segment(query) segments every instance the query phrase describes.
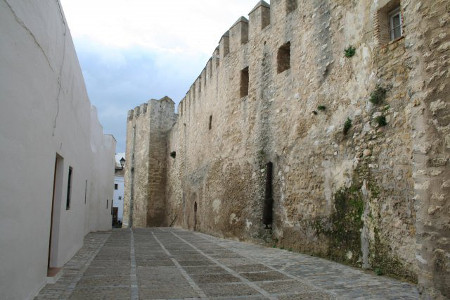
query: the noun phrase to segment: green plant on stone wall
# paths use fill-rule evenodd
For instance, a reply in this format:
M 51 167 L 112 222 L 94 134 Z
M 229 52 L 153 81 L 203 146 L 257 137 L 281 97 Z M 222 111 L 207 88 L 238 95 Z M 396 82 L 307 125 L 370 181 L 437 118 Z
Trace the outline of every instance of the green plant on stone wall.
M 326 110 L 326 106 L 322 105 L 320 105 L 316 108 L 320 111 L 325 111 Z
M 375 120 L 379 127 L 382 127 L 387 125 L 386 117 L 383 115 L 376 117 Z
M 387 90 L 379 85 L 377 85 L 375 89 L 370 95 L 369 101 L 374 104 L 376 105 L 381 104 L 384 100 L 385 99 Z
M 344 50 L 344 53 L 345 57 L 349 58 L 354 56 L 356 52 L 356 48 L 352 47 L 354 46 L 350 46 Z
M 345 120 L 343 131 L 344 135 L 346 135 L 352 126 L 352 120 L 349 118 L 347 118 L 346 122 Z

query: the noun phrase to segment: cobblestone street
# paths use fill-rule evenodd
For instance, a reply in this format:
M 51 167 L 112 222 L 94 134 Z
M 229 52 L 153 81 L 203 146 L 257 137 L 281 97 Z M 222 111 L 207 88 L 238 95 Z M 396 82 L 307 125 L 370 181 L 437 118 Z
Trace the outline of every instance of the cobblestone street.
M 418 292 L 414 285 L 381 276 L 375 276 L 359 270 L 322 259 L 278 249 L 267 248 L 251 244 L 221 239 L 199 233 L 170 228 L 130 229 L 117 230 L 107 233 L 91 233 L 86 236 L 83 248 L 64 266 L 61 278 L 54 284 L 47 284 L 35 299 L 193 299 L 370 299 L 418 299 Z

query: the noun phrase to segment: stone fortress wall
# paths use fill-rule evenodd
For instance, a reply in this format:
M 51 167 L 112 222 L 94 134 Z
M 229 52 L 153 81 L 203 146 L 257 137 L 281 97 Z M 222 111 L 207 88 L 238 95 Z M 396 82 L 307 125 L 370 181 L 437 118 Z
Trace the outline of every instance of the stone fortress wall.
M 127 128 L 127 158 L 125 200 L 124 223 L 135 227 L 156 226 L 178 226 L 228 238 L 260 242 L 315 255 L 417 282 L 425 294 L 434 297 L 450 297 L 449 191 L 450 183 L 448 164 L 450 144 L 449 109 L 449 3 L 443 0 L 429 1 L 408 0 L 352 1 L 272 0 L 270 5 L 261 0 L 250 13 L 249 20 L 242 17 L 223 35 L 213 55 L 178 107 L 178 114 L 174 114 L 174 103 L 168 98 L 152 100 L 129 112 Z M 388 12 L 400 5 L 403 22 L 403 37 L 389 42 Z M 262 220 L 265 203 L 268 208 L 273 198 L 273 223 L 266 230 Z M 347 58 L 343 51 L 355 47 L 355 55 Z M 380 103 L 372 104 L 371 98 L 381 99 Z M 267 173 L 269 161 L 274 171 Z

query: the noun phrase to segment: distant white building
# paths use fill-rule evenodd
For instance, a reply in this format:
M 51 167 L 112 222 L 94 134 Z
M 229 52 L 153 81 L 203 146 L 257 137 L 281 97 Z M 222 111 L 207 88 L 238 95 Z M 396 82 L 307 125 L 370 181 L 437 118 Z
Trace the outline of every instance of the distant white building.
M 124 169 L 123 165 L 125 164 L 125 153 L 117 153 L 115 156 L 115 162 L 116 160 L 115 169 L 114 185 L 113 206 L 113 226 L 118 226 L 116 225 L 122 224 L 123 219 L 124 185 Z

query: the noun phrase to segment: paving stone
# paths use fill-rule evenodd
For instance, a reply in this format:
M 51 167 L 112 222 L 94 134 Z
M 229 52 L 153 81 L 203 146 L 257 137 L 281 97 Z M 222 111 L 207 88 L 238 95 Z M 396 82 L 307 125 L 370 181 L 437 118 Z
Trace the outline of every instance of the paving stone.
M 214 262 L 204 259 L 206 260 L 190 261 L 191 260 L 185 261 L 178 261 L 179 264 L 184 267 L 185 266 L 203 266 L 214 265 Z
M 247 265 L 252 263 L 253 262 L 249 260 L 241 257 L 237 257 L 239 258 L 225 258 L 217 259 L 220 263 L 224 264 L 224 265 L 233 267 L 234 266 Z
M 217 266 L 213 266 L 212 265 L 208 266 L 186 266 L 182 268 L 189 274 L 195 275 L 196 274 L 228 274 L 228 272 L 221 267 Z
M 71 296 L 68 298 L 71 300 L 84 300 L 88 299 L 95 300 L 99 299 L 104 300 L 115 299 L 119 300 L 120 299 L 130 299 L 130 289 L 122 287 L 110 287 L 108 288 L 79 288 L 75 289 Z
M 137 267 L 137 275 L 139 280 L 155 281 L 166 282 L 177 282 L 181 280 L 184 281 L 184 277 L 180 272 L 178 268 L 174 267 Z
M 265 290 L 270 293 L 282 293 L 287 291 L 292 292 L 317 292 L 317 289 L 314 288 L 307 284 L 294 280 L 290 280 L 286 281 L 266 282 L 264 282 L 258 283 L 256 284 Z
M 198 295 L 192 287 L 188 285 L 178 285 L 174 286 L 157 286 L 153 288 L 145 288 L 147 287 L 140 288 L 139 295 L 139 299 L 182 299 L 187 298 L 198 297 Z
M 335 298 L 331 295 L 321 292 L 312 292 L 308 293 L 295 294 L 287 295 L 279 295 L 277 298 L 280 300 L 312 300 L 310 299 L 319 300 L 324 300 L 333 299 Z
M 207 275 L 191 275 L 195 282 L 199 283 L 217 283 L 236 282 L 240 282 L 240 279 L 230 274 L 209 274 Z
M 174 264 L 172 260 L 168 259 L 150 259 L 152 260 L 145 259 L 141 259 L 137 258 L 136 261 L 137 266 L 148 267 L 167 266 L 174 266 Z
M 230 268 L 234 270 L 237 272 L 241 273 L 252 272 L 271 271 L 271 269 L 261 264 L 249 264 L 247 265 L 243 265 L 233 266 Z
M 259 292 L 245 284 L 225 284 L 204 284 L 200 285 L 205 294 L 210 297 L 214 297 L 235 296 L 261 295 Z
M 84 272 L 84 276 L 101 275 L 107 274 L 111 274 L 113 276 L 129 276 L 130 274 L 130 266 L 129 264 L 121 267 L 108 268 L 110 267 L 91 267 L 93 266 L 88 267 L 86 271 Z
M 115 286 L 126 287 L 130 286 L 130 276 L 111 276 L 107 275 L 95 276 L 88 276 L 84 275 L 78 283 L 76 287 L 81 286 L 81 287 L 88 286 L 98 286 L 113 287 Z
M 239 274 L 251 281 L 264 281 L 281 280 L 285 280 L 290 278 L 278 272 L 272 271 L 268 271 L 270 272 L 261 272 L 243 273 Z

